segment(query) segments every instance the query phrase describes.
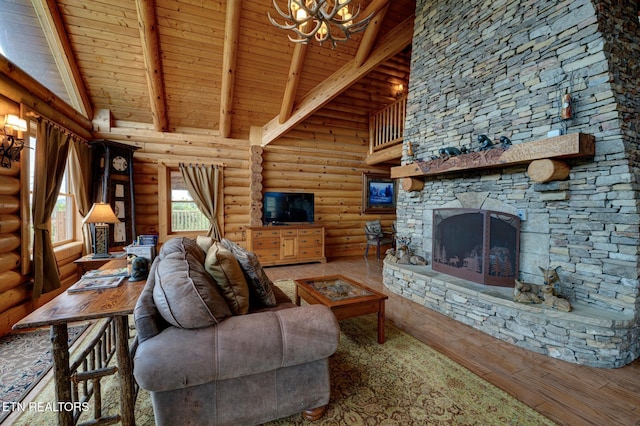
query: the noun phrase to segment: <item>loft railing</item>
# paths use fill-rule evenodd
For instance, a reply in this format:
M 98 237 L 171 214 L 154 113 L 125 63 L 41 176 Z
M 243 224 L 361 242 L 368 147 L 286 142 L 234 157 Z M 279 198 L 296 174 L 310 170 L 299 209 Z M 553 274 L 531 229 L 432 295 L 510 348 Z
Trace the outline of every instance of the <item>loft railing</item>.
M 172 210 L 172 231 L 183 231 L 206 230 L 209 228 L 210 224 L 207 218 L 198 210 Z
M 405 95 L 392 104 L 372 114 L 370 118 L 370 146 L 369 153 L 372 154 L 377 151 L 402 143 L 404 136 L 404 125 L 406 113 L 406 106 L 407 96 Z

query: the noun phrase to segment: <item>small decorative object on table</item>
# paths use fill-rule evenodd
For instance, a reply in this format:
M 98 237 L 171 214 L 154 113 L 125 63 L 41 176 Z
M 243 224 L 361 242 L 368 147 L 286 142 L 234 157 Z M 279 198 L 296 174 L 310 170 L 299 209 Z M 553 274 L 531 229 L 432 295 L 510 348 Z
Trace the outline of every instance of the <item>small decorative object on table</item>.
M 149 262 L 147 258 L 134 256 L 131 262 L 131 271 L 129 281 L 134 282 L 144 280 L 147 278 L 149 270 Z
M 129 273 L 128 268 L 124 267 L 119 268 L 105 269 L 100 269 L 92 270 L 87 272 L 83 275 L 82 279 L 109 277 L 128 277 Z
M 122 276 L 115 276 L 113 277 L 106 277 L 88 278 L 84 278 L 72 286 L 67 290 L 70 293 L 86 291 L 93 290 L 115 288 L 119 286 L 125 278 Z
M 125 247 L 125 250 L 128 256 L 134 255 L 138 257 L 142 257 L 147 258 L 149 262 L 153 261 L 156 255 L 156 245 L 144 245 L 132 244 Z

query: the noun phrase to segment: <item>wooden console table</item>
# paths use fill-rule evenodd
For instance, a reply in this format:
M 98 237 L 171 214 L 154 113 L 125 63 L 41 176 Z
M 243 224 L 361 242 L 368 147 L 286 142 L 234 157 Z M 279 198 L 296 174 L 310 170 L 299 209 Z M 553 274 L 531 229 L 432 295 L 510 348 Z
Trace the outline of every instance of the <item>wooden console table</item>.
M 285 226 L 247 226 L 247 249 L 255 253 L 263 266 L 281 265 L 314 262 L 326 262 L 324 247 L 324 236 L 325 230 L 322 225 L 314 224 L 298 224 Z
M 121 425 L 135 425 L 134 410 L 135 398 L 133 368 L 128 342 L 128 315 L 132 313 L 146 281 L 130 282 L 126 279 L 119 287 L 111 289 L 93 290 L 74 293 L 64 292 L 27 316 L 13 326 L 14 330 L 51 326 L 52 352 L 53 358 L 56 402 L 72 402 L 70 379 L 68 338 L 68 323 L 80 321 L 108 318 L 113 318 L 116 325 L 116 355 L 120 385 Z M 74 424 L 73 411 L 61 410 L 58 413 L 58 425 L 66 426 Z M 125 266 L 126 260 L 111 260 L 102 268 L 116 268 Z

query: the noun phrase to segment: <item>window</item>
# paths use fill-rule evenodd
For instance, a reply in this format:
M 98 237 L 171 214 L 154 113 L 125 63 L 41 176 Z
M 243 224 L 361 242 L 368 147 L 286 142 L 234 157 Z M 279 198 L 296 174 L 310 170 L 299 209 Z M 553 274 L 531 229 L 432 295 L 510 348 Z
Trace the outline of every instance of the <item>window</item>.
M 170 199 L 170 203 L 169 228 L 171 233 L 197 231 L 207 231 L 209 227 L 209 221 L 206 216 L 202 213 L 187 190 L 185 183 L 180 170 L 174 169 L 169 170 L 171 184 Z
M 75 220 L 75 204 L 73 195 L 70 193 L 69 182 L 68 168 L 66 168 L 58 198 L 50 219 L 50 226 L 52 242 L 54 246 L 69 242 L 74 240 Z
M 75 237 L 76 217 L 75 200 L 70 191 L 68 168 L 66 168 L 56 204 L 53 210 L 49 224 L 52 243 L 54 247 L 63 244 L 73 241 Z M 36 137 L 31 137 L 29 143 L 29 148 L 30 178 L 30 209 L 32 208 L 33 202 L 33 192 L 36 166 L 35 157 Z M 33 227 L 30 233 L 32 239 L 33 233 Z M 31 248 L 34 241 L 30 241 Z

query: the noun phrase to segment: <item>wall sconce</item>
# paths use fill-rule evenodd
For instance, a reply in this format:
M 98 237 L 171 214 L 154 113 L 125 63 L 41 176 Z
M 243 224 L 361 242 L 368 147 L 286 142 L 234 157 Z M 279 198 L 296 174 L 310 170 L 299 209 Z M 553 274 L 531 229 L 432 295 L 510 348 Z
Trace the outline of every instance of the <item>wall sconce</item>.
M 0 149 L 0 165 L 5 168 L 11 168 L 11 161 L 20 161 L 20 153 L 24 146 L 24 140 L 17 137 L 19 132 L 25 132 L 27 129 L 27 125 L 26 120 L 22 119 L 17 116 L 12 114 L 6 115 L 3 127 L 0 131 L 1 138 Z
M 92 207 L 82 222 L 91 224 L 93 244 L 93 249 L 94 253 L 93 258 L 109 258 L 109 223 L 119 223 L 120 221 L 115 214 L 109 203 L 96 202 Z
M 403 84 L 398 84 L 395 86 L 396 90 L 396 97 L 400 97 L 404 95 L 404 88 Z

